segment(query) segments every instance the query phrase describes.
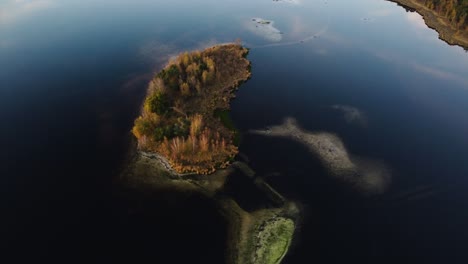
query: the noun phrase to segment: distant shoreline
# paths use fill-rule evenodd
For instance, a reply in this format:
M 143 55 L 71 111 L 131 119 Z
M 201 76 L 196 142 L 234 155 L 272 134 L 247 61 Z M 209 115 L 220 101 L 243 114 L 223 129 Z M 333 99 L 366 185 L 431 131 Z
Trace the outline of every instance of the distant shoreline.
M 450 23 L 447 18 L 441 16 L 434 11 L 428 8 L 422 4 L 414 0 L 388 0 L 386 1 L 394 2 L 403 7 L 409 11 L 416 12 L 420 14 L 424 19 L 425 23 L 428 27 L 437 31 L 439 35 L 439 39 L 443 40 L 450 45 L 456 45 L 461 47 L 468 51 L 468 31 L 465 31 L 454 28 Z

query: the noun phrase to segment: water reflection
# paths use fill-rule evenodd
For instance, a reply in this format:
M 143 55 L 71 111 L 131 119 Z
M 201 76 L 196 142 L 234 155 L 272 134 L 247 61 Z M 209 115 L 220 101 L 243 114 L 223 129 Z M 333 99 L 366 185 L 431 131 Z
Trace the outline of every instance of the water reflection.
M 352 106 L 344 105 L 332 105 L 331 108 L 341 112 L 343 115 L 346 122 L 350 124 L 356 124 L 361 126 L 366 127 L 368 121 L 365 113 L 357 108 Z
M 0 3 L 0 26 L 4 26 L 8 24 L 12 23 L 20 19 L 25 18 L 39 11 L 43 11 L 50 8 L 54 5 L 54 1 L 50 0 L 6 0 L 2 2 L 4 3 Z
M 415 12 L 407 12 L 406 15 L 407 20 L 413 25 L 419 28 L 427 28 L 427 27 L 422 17 L 422 16 Z

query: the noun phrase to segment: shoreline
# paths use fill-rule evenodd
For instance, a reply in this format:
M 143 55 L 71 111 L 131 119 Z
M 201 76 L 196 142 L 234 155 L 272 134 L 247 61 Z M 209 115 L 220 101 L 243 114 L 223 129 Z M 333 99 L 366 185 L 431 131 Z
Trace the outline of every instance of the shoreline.
M 388 0 L 386 1 L 393 2 L 411 12 L 416 12 L 422 16 L 425 23 L 428 27 L 434 30 L 438 33 L 440 39 L 452 46 L 459 46 L 468 52 L 468 31 L 459 30 L 451 26 L 449 21 L 445 17 L 441 16 L 434 11 L 428 8 L 422 4 L 414 0 Z

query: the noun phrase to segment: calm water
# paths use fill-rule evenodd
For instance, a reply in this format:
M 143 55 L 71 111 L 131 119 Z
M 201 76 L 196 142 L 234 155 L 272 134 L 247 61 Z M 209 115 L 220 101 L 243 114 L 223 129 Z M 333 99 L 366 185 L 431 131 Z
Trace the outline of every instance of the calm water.
M 142 263 L 222 263 L 225 236 L 225 223 L 212 204 L 199 197 L 176 197 L 163 193 L 137 193 L 118 186 L 115 179 L 128 145 L 128 132 L 138 111 L 148 80 L 172 56 L 183 50 L 199 49 L 239 38 L 252 50 L 249 56 L 253 64 L 253 78 L 241 88 L 233 105 L 232 117 L 244 135 L 240 150 L 250 158 L 252 167 L 261 175 L 268 175 L 267 180 L 287 197 L 304 205 L 305 215 L 297 243 L 284 263 L 468 263 L 468 219 L 468 102 L 468 54 L 460 48 L 450 46 L 439 40 L 436 33 L 425 26 L 420 16 L 383 0 L 274 2 L 270 1 L 180 1 L 107 1 L 5 0 L 0 3 L 0 140 L 1 236 L 6 246 L 1 249 L 15 257 L 4 263 L 17 263 L 24 258 L 43 263 L 54 261 L 72 263 L 117 262 Z M 268 138 L 250 134 L 249 130 L 280 124 L 285 117 L 293 117 L 307 131 L 325 131 L 337 134 L 352 156 L 379 162 L 392 178 L 382 193 L 375 195 L 358 191 L 328 174 L 304 146 L 286 139 Z M 275 21 L 269 25 L 256 24 L 251 18 L 261 18 Z

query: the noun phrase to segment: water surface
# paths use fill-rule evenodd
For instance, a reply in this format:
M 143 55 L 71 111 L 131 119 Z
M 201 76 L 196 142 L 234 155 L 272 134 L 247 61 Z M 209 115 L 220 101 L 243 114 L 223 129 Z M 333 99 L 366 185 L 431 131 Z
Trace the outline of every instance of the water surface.
M 171 259 L 173 264 L 193 259 L 218 264 L 224 255 L 225 224 L 211 203 L 196 198 L 172 198 L 164 193 L 146 197 L 115 185 L 116 177 L 126 151 L 130 128 L 144 96 L 147 82 L 170 58 L 181 51 L 197 49 L 238 39 L 251 49 L 252 79 L 241 87 L 233 104 L 232 117 L 244 136 L 239 150 L 248 156 L 254 169 L 287 197 L 304 204 L 305 216 L 297 243 L 284 263 L 391 263 L 409 261 L 417 263 L 466 263 L 468 204 L 466 197 L 468 144 L 468 54 L 460 48 L 448 45 L 437 38 L 437 33 L 425 26 L 420 16 L 386 1 L 298 1 L 293 3 L 268 1 L 146 1 L 58 1 L 52 0 L 18 1 L 8 0 L 0 3 L 0 102 L 1 184 L 3 220 L 2 233 L 17 256 L 43 261 L 90 262 L 111 260 L 144 263 Z M 391 183 L 379 194 L 363 193 L 327 173 L 318 160 L 303 146 L 290 140 L 252 135 L 248 131 L 280 124 L 286 116 L 295 118 L 304 130 L 336 133 L 353 157 L 383 164 L 391 176 Z M 265 29 L 258 30 L 252 17 L 273 21 L 274 37 Z

